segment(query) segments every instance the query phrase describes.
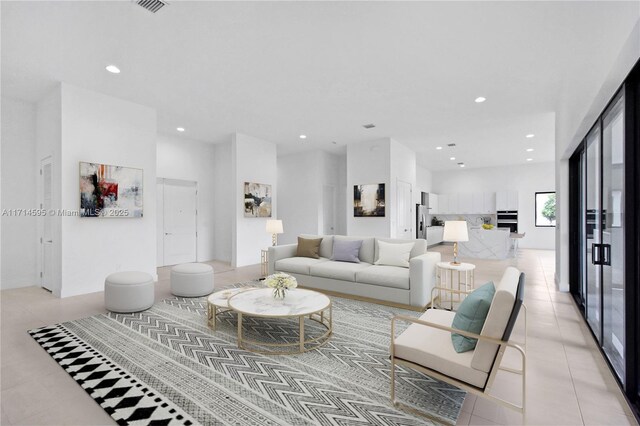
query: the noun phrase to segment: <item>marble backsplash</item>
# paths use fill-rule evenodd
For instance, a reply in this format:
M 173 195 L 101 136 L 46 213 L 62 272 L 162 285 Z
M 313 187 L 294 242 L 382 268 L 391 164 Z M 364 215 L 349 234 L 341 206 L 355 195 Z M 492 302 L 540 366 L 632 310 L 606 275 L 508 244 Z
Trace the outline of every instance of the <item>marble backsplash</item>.
M 497 222 L 497 214 L 444 214 L 440 215 L 436 214 L 434 215 L 429 215 L 428 222 L 430 225 L 432 219 L 434 216 L 439 220 L 443 221 L 452 220 L 466 220 L 469 226 L 479 226 L 483 224 L 483 218 L 490 218 L 490 223 L 496 226 Z

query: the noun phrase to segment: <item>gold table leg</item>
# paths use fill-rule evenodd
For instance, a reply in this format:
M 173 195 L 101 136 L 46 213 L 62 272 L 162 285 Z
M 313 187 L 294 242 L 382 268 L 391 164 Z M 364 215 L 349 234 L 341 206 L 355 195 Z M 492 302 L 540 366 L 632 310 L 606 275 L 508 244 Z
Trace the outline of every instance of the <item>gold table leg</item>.
M 242 320 L 243 318 L 242 313 L 238 312 L 237 317 L 238 317 L 237 321 L 238 325 L 238 330 L 237 334 L 238 334 L 237 342 L 238 348 L 243 348 L 242 345 Z
M 300 316 L 299 319 L 299 348 L 301 353 L 304 352 L 305 347 L 304 344 L 305 343 L 304 336 L 304 316 Z

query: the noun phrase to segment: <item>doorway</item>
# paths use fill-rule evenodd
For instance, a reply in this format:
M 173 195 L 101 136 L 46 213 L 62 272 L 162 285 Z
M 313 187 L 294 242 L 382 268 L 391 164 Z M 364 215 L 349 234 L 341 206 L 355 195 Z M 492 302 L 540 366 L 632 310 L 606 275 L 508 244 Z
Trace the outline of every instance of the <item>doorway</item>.
M 412 206 L 412 187 L 411 183 L 399 180 L 397 182 L 397 215 L 396 238 L 405 239 L 413 239 L 413 234 L 412 227 L 413 223 Z
M 41 216 L 40 235 L 40 263 L 41 267 L 40 274 L 40 286 L 48 291 L 53 292 L 55 283 L 54 280 L 53 266 L 54 258 L 53 253 L 54 249 L 53 240 L 53 227 L 54 215 L 50 213 L 53 206 L 53 170 L 52 159 L 50 156 L 41 160 L 40 169 L 40 182 L 41 190 L 40 209 L 48 213 Z
M 166 266 L 197 261 L 197 182 L 159 178 L 157 184 L 157 210 L 158 214 L 157 227 L 158 254 L 157 254 L 158 266 Z
M 324 235 L 331 235 L 335 234 L 336 201 L 336 190 L 334 186 L 326 185 L 323 188 L 323 217 L 322 221 L 323 227 L 321 234 Z

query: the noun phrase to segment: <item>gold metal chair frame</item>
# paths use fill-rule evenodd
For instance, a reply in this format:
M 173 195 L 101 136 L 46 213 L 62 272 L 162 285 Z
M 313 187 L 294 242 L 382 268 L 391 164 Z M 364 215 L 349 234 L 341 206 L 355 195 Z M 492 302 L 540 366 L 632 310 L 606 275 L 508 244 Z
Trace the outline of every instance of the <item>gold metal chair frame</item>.
M 393 318 L 391 325 L 391 344 L 390 348 L 391 362 L 391 382 L 390 397 L 393 405 L 422 416 L 431 417 L 418 410 L 403 404 L 395 398 L 395 374 L 396 364 L 419 371 L 429 376 L 462 389 L 468 392 L 492 401 L 525 415 L 526 405 L 526 356 L 527 322 L 526 307 L 523 303 L 524 325 L 525 329 L 524 342 L 520 344 L 484 336 L 421 320 L 417 318 L 400 315 Z M 418 364 L 395 357 L 395 331 L 396 321 L 401 321 L 413 323 L 454 333 L 499 345 L 497 355 L 484 388 L 476 387 Z M 522 376 L 522 405 L 507 401 L 490 394 L 494 381 L 499 370 L 517 374 Z M 515 349 L 521 355 L 522 369 L 514 369 L 500 366 L 505 352 L 508 347 Z M 470 293 L 446 288 L 433 288 L 432 293 L 432 307 L 433 305 L 433 290 L 444 290 L 456 293 Z

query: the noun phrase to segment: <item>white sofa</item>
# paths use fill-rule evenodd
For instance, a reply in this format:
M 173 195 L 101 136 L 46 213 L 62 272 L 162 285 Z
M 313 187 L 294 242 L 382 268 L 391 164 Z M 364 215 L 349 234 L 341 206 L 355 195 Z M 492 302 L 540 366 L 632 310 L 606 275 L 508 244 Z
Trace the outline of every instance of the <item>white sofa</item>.
M 436 264 L 442 259 L 439 252 L 427 252 L 426 240 L 381 239 L 372 237 L 329 236 L 300 235 L 304 238 L 323 238 L 319 251 L 320 258 L 296 257 L 297 244 L 293 244 L 269 247 L 268 260 L 268 273 L 284 272 L 294 276 L 302 287 L 331 291 L 420 307 L 425 307 L 430 300 L 431 291 L 435 284 L 435 276 Z M 377 241 L 392 243 L 415 243 L 410 255 L 409 268 L 373 264 L 379 258 Z M 363 240 L 359 253 L 360 264 L 330 260 L 333 252 L 333 242 L 340 239 L 348 241 Z

